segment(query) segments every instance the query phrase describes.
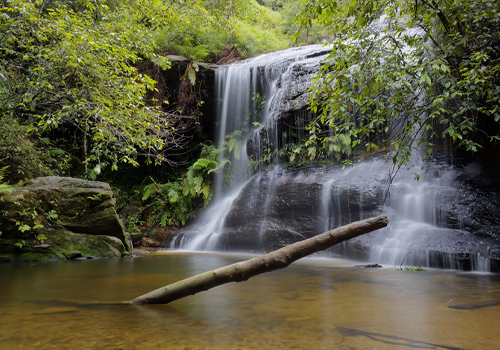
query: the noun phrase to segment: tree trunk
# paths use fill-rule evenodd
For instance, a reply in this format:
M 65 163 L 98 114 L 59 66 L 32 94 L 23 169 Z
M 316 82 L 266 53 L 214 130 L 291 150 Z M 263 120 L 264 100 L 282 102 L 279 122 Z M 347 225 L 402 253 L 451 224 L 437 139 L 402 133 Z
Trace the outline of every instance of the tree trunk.
M 355 222 L 299 242 L 287 246 L 262 256 L 213 270 L 171 284 L 158 289 L 127 302 L 133 304 L 166 304 L 172 301 L 227 283 L 245 281 L 254 276 L 286 267 L 295 261 L 316 252 L 324 250 L 336 244 L 378 229 L 387 226 L 388 220 L 386 214 L 377 217 Z

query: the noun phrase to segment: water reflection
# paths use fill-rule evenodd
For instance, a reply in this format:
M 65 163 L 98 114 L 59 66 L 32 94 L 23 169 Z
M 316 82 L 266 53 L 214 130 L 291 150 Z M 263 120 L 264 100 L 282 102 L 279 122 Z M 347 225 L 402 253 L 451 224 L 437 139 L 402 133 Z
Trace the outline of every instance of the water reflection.
M 141 306 L 97 304 L 93 302 L 128 300 L 164 285 L 192 275 L 248 258 L 244 256 L 183 253 L 150 254 L 142 258 L 61 262 L 1 264 L 0 308 L 3 312 L 0 327 L 0 349 L 282 349 L 492 349 L 500 343 L 500 335 L 496 329 L 500 306 L 500 276 L 491 274 L 470 274 L 447 271 L 405 272 L 391 268 L 371 270 L 352 268 L 346 260 L 323 259 L 309 259 L 295 263 L 286 269 L 255 277 L 247 282 L 220 286 L 212 290 L 165 305 Z M 469 305 L 469 309 L 453 309 L 448 306 Z

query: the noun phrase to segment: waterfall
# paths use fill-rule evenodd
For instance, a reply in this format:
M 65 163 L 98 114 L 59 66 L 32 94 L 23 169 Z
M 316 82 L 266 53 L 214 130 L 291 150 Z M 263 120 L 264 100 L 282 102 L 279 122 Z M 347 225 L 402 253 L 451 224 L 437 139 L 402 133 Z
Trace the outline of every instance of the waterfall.
M 288 141 L 279 134 L 275 119 L 283 105 L 289 102 L 290 89 L 303 93 L 310 85 L 310 80 L 299 84 L 295 81 L 293 85 L 290 83 L 298 67 L 318 70 L 320 61 L 330 52 L 322 45 L 293 48 L 270 54 L 265 54 L 238 64 L 223 66 L 216 71 L 215 79 L 217 111 L 217 146 L 222 150 L 229 134 L 236 139 L 235 144 L 239 148 L 238 157 L 232 157 L 230 172 L 222 168 L 216 176 L 214 200 L 198 220 L 194 228 L 187 230 L 175 238 L 171 247 L 192 250 L 214 250 L 217 246 L 217 238 L 224 229 L 225 220 L 232 203 L 251 178 L 248 168 L 251 158 L 259 159 L 266 153 L 276 149 Z M 226 194 L 224 183 L 226 181 L 236 184 Z M 220 161 L 227 156 L 227 151 L 221 151 L 218 156 Z M 263 108 L 258 108 L 259 98 L 266 100 Z M 260 236 L 264 236 L 265 220 L 260 227 Z M 247 148 L 248 144 L 254 145 L 250 152 Z M 273 194 L 267 193 L 268 203 Z M 255 175 L 257 180 L 260 175 Z
M 380 243 L 374 242 L 370 256 L 370 260 L 402 266 L 436 267 L 454 269 L 469 269 L 489 272 L 488 255 L 487 249 L 481 249 L 482 242 L 472 237 L 468 237 L 462 243 L 468 244 L 472 241 L 480 247 L 480 251 L 465 258 L 464 254 L 455 254 L 451 248 L 455 244 L 460 243 L 462 236 L 469 235 L 461 227 L 450 222 L 449 214 L 445 209 L 447 205 L 444 201 L 451 203 L 458 201 L 458 189 L 453 187 L 451 179 L 456 178 L 457 174 L 449 170 L 439 174 L 425 175 L 417 182 L 409 172 L 404 170 L 396 178 L 390 190 L 390 198 L 387 204 L 387 211 L 391 213 L 392 221 L 385 231 L 385 237 Z
M 269 251 L 351 222 L 386 213 L 390 221 L 388 227 L 335 246 L 329 253 L 353 259 L 399 267 L 411 266 L 434 267 L 483 271 L 500 271 L 500 243 L 494 238 L 495 232 L 500 232 L 497 219 L 500 203 L 496 197 L 483 190 L 481 198 L 469 180 L 483 176 L 482 166 L 467 160 L 449 163 L 446 153 L 423 162 L 416 157 L 414 161 L 423 172 L 420 182 L 415 180 L 411 170 L 401 169 L 390 184 L 388 178 L 391 166 L 383 155 L 364 160 L 344 170 L 333 162 L 324 165 L 312 164 L 302 169 L 287 168 L 279 163 L 279 156 L 274 151 L 286 144 L 308 137 L 304 126 L 314 117 L 307 111 L 311 80 L 330 49 L 320 45 L 290 49 L 257 57 L 238 64 L 221 67 L 216 73 L 217 125 L 217 146 L 221 148 L 231 139 L 233 152 L 225 151 L 219 153 L 220 159 L 231 156 L 231 168 L 222 170 L 217 174 L 214 199 L 194 223 L 175 237 L 170 247 L 191 250 Z M 277 164 L 265 166 L 255 161 L 265 157 Z M 476 208 L 481 207 L 482 223 L 475 219 Z M 488 206 L 481 205 L 485 201 L 490 201 Z M 237 148 L 239 157 L 233 156 Z M 254 171 L 248 170 L 251 163 Z
M 341 256 L 373 263 L 385 264 L 403 268 L 408 266 L 419 267 L 435 267 L 489 272 L 491 268 L 490 256 L 493 248 L 486 243 L 489 239 L 480 239 L 465 230 L 460 220 L 460 215 L 455 212 L 461 193 L 454 185 L 453 179 L 457 179 L 457 172 L 442 164 L 430 164 L 420 165 L 432 169 L 417 182 L 410 170 L 401 169 L 390 186 L 383 185 L 382 174 L 390 169 L 383 158 L 357 164 L 342 178 L 335 176 L 325 182 L 320 200 L 322 214 L 325 219 L 325 231 L 363 218 L 365 210 L 373 215 L 386 213 L 391 221 L 387 227 L 378 231 L 339 245 L 333 248 L 332 252 Z M 376 211 L 368 207 L 378 200 Z

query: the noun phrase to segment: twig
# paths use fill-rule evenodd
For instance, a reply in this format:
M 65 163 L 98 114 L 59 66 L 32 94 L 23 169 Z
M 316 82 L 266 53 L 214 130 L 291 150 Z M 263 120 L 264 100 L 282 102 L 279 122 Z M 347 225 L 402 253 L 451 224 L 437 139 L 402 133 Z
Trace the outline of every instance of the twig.
M 404 262 L 406 258 L 412 251 L 411 249 L 410 251 L 406 253 L 404 257 L 402 262 L 401 262 L 399 270 L 402 270 L 402 265 Z

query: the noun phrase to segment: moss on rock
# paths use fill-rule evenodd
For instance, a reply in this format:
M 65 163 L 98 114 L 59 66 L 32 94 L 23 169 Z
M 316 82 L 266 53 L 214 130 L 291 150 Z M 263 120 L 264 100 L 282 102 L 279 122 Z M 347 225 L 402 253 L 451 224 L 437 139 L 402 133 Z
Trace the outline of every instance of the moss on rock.
M 129 254 L 130 250 L 129 242 L 115 209 L 115 198 L 108 183 L 51 176 L 32 180 L 24 185 L 16 188 L 14 192 L 0 197 L 0 259 L 15 260 L 48 260 L 78 257 L 118 257 Z

